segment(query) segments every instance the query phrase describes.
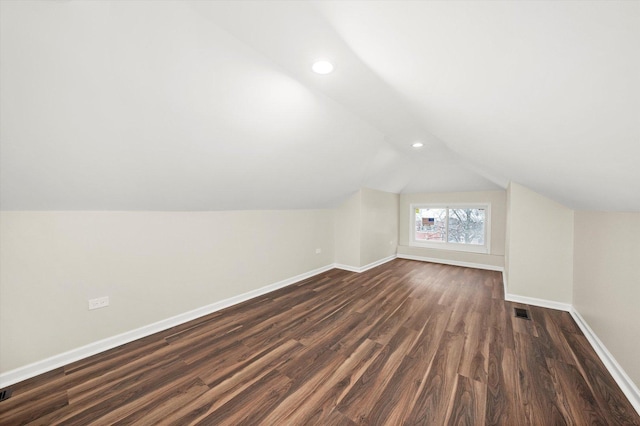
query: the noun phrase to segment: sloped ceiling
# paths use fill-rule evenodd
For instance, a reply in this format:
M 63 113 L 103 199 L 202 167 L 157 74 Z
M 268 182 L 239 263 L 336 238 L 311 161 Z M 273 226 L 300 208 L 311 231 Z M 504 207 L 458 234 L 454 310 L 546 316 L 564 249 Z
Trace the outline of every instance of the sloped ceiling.
M 640 210 L 640 2 L 411 2 L 135 1 L 91 2 L 51 0 L 42 2 L 0 1 L 0 201 L 3 209 L 178 210 L 264 209 L 333 207 L 361 186 L 395 192 L 467 191 L 504 188 L 511 179 L 572 207 L 605 210 Z M 312 73 L 309 65 L 320 56 L 334 61 L 335 72 L 323 76 Z M 417 139 L 426 145 L 420 151 L 409 147 Z

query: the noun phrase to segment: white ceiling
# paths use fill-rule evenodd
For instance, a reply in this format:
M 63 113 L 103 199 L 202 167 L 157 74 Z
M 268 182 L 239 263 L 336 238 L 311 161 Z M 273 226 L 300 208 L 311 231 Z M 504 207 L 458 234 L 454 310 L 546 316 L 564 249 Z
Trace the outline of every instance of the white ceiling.
M 396 192 L 468 191 L 504 188 L 511 179 L 574 208 L 640 211 L 640 1 L 585 1 L 360 2 L 191 1 L 46 1 L 0 1 L 0 201 L 3 209 L 178 210 L 264 209 L 333 207 L 361 186 Z M 310 72 L 311 62 L 320 56 L 332 60 L 336 71 L 324 77 Z M 409 147 L 416 139 L 426 143 L 421 151 Z

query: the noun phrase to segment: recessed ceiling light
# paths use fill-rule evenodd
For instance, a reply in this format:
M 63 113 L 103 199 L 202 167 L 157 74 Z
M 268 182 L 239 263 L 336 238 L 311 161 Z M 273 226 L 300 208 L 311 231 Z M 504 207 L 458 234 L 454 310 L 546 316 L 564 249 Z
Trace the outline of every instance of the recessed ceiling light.
M 424 146 L 425 145 L 421 142 L 416 142 L 412 144 L 412 147 L 416 148 L 420 148 Z
M 317 73 L 320 74 L 327 74 L 333 71 L 333 65 L 329 62 L 325 60 L 317 60 L 312 66 L 312 70 Z

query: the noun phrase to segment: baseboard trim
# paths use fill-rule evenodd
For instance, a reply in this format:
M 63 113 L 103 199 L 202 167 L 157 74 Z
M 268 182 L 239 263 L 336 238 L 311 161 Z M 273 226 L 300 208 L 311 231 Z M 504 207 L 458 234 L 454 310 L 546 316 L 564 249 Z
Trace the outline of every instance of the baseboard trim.
M 361 267 L 355 267 L 338 263 L 334 264 L 335 268 L 345 270 L 352 272 L 361 273 L 373 268 L 379 266 L 392 260 L 398 257 L 397 255 L 392 255 L 387 257 L 371 263 Z
M 484 264 L 443 259 L 403 254 L 398 254 L 396 257 L 404 259 L 421 261 L 435 263 L 472 268 L 479 269 L 497 271 L 502 271 L 505 269 L 503 267 L 499 266 Z
M 640 390 L 626 373 L 606 347 L 575 308 L 571 307 L 570 313 L 581 330 L 620 388 L 640 416 Z
M 634 383 L 600 340 L 577 310 L 570 304 L 505 293 L 505 299 L 507 301 L 519 303 L 564 311 L 569 312 L 613 378 L 636 411 L 640 414 L 640 390 Z M 505 284 L 505 291 L 506 293 L 506 282 Z
M 506 271 L 504 270 L 502 271 L 503 289 L 503 294 L 505 299 L 505 301 L 508 294 L 508 287 L 506 275 Z
M 88 357 L 170 328 L 234 305 L 290 285 L 332 269 L 337 266 L 331 264 L 245 293 L 222 300 L 206 306 L 171 317 L 127 332 L 94 342 L 89 344 L 10 371 L 5 372 L 0 374 L 0 389 Z
M 340 264 L 336 263 L 335 265 L 334 263 L 335 268 L 348 271 L 350 272 L 359 273 L 361 272 L 359 267 L 355 267 L 348 265 Z
M 416 260 L 482 269 L 503 271 L 494 266 L 473 264 L 462 262 L 448 263 L 439 259 L 433 259 L 409 255 L 393 255 L 359 268 L 346 265 L 332 264 L 235 296 L 214 303 L 188 312 L 77 348 L 19 368 L 0 374 L 0 388 L 4 388 L 71 363 L 187 322 L 298 282 L 335 268 L 361 273 L 397 258 Z M 640 391 L 575 308 L 570 304 L 510 294 L 506 293 L 506 281 L 503 274 L 505 290 L 505 300 L 513 302 L 566 311 L 570 313 L 594 350 L 636 411 L 640 414 Z
M 530 305 L 564 311 L 567 312 L 571 312 L 572 306 L 571 304 L 536 298 L 517 295 L 506 293 L 505 298 L 506 301 Z

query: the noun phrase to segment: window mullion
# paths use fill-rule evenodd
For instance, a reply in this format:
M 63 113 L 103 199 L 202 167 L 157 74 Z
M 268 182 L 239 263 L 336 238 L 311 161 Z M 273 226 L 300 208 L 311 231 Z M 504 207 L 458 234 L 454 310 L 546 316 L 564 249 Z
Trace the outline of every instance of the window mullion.
M 446 217 L 445 224 L 445 244 L 449 245 L 449 207 L 445 207 L 446 212 L 445 219 Z

